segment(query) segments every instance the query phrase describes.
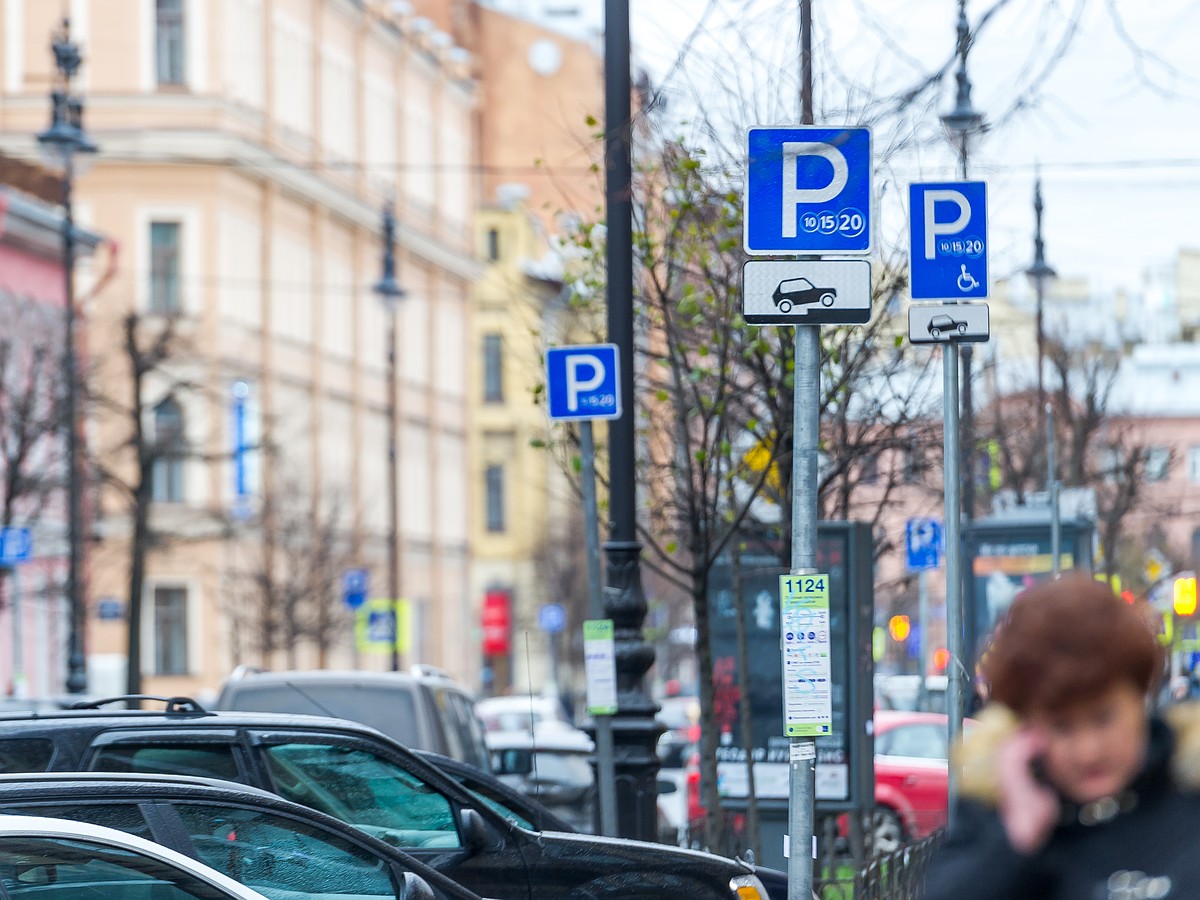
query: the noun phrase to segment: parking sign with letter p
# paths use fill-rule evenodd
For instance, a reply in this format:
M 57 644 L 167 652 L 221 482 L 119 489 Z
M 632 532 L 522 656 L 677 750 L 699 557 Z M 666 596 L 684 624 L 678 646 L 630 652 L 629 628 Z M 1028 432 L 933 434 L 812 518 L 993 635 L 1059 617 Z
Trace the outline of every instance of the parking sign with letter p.
M 618 347 L 613 344 L 600 344 L 549 348 L 546 358 L 547 394 L 549 415 L 553 421 L 567 421 L 620 418 L 621 409 Z
M 912 299 L 966 300 L 987 298 L 988 292 L 987 202 L 985 181 L 910 184 L 910 286 Z

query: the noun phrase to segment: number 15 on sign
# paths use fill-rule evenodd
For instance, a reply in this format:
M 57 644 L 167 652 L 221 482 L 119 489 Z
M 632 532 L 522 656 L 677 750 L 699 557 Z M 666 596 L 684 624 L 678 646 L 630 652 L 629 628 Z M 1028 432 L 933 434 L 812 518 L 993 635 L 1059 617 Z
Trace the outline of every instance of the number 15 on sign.
M 832 719 L 829 608 L 829 578 L 827 574 L 780 576 L 780 583 L 785 735 L 789 737 L 817 736 L 831 733 Z

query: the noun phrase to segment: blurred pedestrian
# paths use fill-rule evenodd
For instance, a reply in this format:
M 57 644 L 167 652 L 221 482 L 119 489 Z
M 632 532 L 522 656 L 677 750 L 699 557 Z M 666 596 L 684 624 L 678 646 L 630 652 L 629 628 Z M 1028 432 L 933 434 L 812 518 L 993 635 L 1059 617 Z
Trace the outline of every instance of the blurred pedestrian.
M 1163 650 L 1138 613 L 1105 586 L 1084 575 L 1072 575 L 1028 589 L 1015 600 L 982 666 L 992 700 L 954 758 L 962 766 L 955 827 L 930 863 L 925 900 L 1189 900 L 1200 897 L 1200 854 L 1195 849 L 1200 818 L 1200 710 L 1190 703 L 1170 708 L 1165 721 L 1150 714 L 1149 700 L 1162 670 Z

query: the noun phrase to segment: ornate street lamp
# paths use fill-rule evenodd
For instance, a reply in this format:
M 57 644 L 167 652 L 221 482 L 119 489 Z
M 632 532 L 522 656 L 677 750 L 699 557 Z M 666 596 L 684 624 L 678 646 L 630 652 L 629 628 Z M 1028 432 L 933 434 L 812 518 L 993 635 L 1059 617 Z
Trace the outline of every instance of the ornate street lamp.
M 82 579 L 83 534 L 82 511 L 83 475 L 80 457 L 80 441 L 78 417 L 78 381 L 75 328 L 76 315 L 74 293 L 75 236 L 73 216 L 73 181 L 82 161 L 92 159 L 99 149 L 82 129 L 83 101 L 73 93 L 74 78 L 82 61 L 78 46 L 70 40 L 69 19 L 64 19 L 52 45 L 58 75 L 52 93 L 52 121 L 50 127 L 36 136 L 48 161 L 62 172 L 63 236 L 63 264 L 65 283 L 65 326 L 63 364 L 65 388 L 65 420 L 68 474 L 68 529 L 69 557 L 67 593 L 70 614 L 66 689 L 71 693 L 83 693 L 87 687 L 86 659 L 84 650 L 85 608 Z
M 386 340 L 388 437 L 387 446 L 389 532 L 388 537 L 388 586 L 393 622 L 393 638 L 391 652 L 391 669 L 397 672 L 400 668 L 399 644 L 401 623 L 400 606 L 399 515 L 399 479 L 397 446 L 398 414 L 397 381 L 397 315 L 400 300 L 406 296 L 406 290 L 399 285 L 396 278 L 395 239 L 395 219 L 392 205 L 389 201 L 383 209 L 383 229 L 382 276 L 372 289 L 380 297 L 389 319 L 388 332 Z
M 1024 272 L 1036 289 L 1036 341 L 1037 363 L 1037 393 L 1039 424 L 1039 435 L 1044 433 L 1044 420 L 1046 404 L 1044 382 L 1044 349 L 1045 343 L 1044 320 L 1044 297 L 1047 284 L 1058 275 L 1045 259 L 1044 244 L 1042 233 L 1043 204 L 1040 174 L 1035 181 L 1034 204 L 1035 215 L 1034 258 L 1032 265 Z

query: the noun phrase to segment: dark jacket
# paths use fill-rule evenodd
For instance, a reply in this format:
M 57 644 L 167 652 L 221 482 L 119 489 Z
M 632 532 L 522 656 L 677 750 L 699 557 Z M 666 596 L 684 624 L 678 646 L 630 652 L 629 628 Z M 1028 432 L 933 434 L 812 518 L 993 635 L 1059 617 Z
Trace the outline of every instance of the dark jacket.
M 1010 846 L 995 805 L 999 795 L 993 762 L 995 750 L 1016 725 L 1008 712 L 989 708 L 962 751 L 962 780 L 955 828 L 931 862 L 926 881 L 926 900 L 1160 900 L 1195 900 L 1200 897 L 1200 705 L 1187 704 L 1168 711 L 1168 721 L 1153 719 L 1145 765 L 1129 789 L 1121 795 L 1081 807 L 1064 801 L 1061 820 L 1045 848 L 1033 855 L 1021 855 Z

